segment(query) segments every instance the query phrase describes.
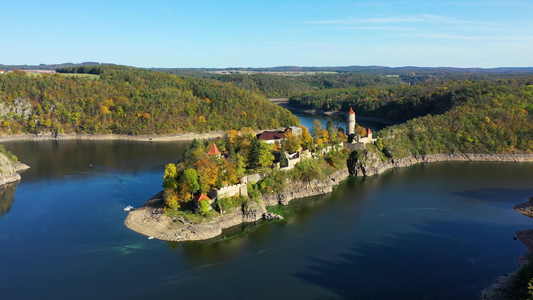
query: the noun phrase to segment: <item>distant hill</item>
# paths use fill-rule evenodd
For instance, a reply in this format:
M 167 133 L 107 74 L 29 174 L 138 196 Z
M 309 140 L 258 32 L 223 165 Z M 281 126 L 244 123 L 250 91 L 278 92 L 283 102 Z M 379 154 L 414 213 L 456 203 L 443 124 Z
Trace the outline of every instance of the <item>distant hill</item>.
M 57 73 L 78 73 L 93 74 L 99 76 L 64 76 L 60 74 L 29 76 L 26 72 L 16 71 L 0 75 L 0 131 L 5 134 L 18 133 L 62 133 L 121 134 L 135 135 L 144 134 L 169 134 L 237 129 L 248 127 L 255 129 L 264 129 L 296 125 L 300 122 L 290 112 L 269 101 L 259 94 L 216 81 L 202 78 L 182 77 L 169 74 L 122 66 L 97 64 L 90 66 L 77 66 L 58 68 Z
M 326 67 L 309 67 L 287 66 L 278 66 L 280 67 L 256 68 L 153 68 L 154 70 L 163 71 L 188 72 L 201 71 L 207 72 L 222 71 L 247 72 L 327 72 L 350 73 L 370 74 L 381 75 L 398 75 L 414 73 L 420 75 L 441 75 L 446 73 L 465 74 L 476 74 L 480 75 L 489 74 L 533 74 L 533 67 L 512 67 L 490 68 L 466 68 L 444 67 L 417 67 L 413 66 L 397 67 L 375 66 L 348 66 Z
M 6 65 L 0 64 L 0 70 L 8 71 L 15 70 L 55 70 L 59 68 L 71 67 L 82 66 L 107 65 L 114 65 L 109 63 L 89 62 L 84 62 L 82 63 L 71 63 L 51 64 L 29 65 Z

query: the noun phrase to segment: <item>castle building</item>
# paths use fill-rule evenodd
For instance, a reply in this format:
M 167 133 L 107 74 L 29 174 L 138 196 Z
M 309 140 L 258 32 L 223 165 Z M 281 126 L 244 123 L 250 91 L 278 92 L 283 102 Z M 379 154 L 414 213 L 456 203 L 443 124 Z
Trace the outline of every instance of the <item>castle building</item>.
M 347 125 L 346 130 L 348 137 L 348 141 L 343 145 L 347 148 L 353 150 L 361 150 L 365 149 L 367 143 L 374 143 L 377 139 L 373 139 L 373 135 L 371 129 L 369 128 L 366 129 L 367 136 L 363 137 L 358 135 L 356 129 L 356 118 L 355 113 L 351 107 L 347 115 Z
M 347 125 L 346 132 L 348 136 L 349 136 L 356 133 L 356 117 L 355 113 L 351 107 L 350 110 L 347 116 Z

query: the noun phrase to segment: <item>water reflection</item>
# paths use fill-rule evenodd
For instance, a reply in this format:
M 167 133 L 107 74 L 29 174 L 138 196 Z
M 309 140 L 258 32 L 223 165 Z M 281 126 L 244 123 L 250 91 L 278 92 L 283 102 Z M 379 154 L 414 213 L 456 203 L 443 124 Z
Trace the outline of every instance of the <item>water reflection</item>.
M 305 269 L 293 274 L 309 284 L 325 288 L 346 299 L 474 299 L 479 297 L 479 292 L 492 282 L 483 275 L 505 268 L 509 261 L 501 259 L 500 255 L 507 252 L 508 248 L 519 247 L 519 243 L 510 238 L 504 241 L 486 242 L 495 238 L 484 224 L 469 224 L 453 222 L 434 222 L 436 223 L 416 226 L 416 232 L 403 232 L 381 237 L 387 242 L 378 244 L 359 241 L 354 243 L 344 251 L 335 255 L 336 259 L 311 256 L 307 257 L 311 264 Z M 504 226 L 498 226 L 490 229 L 500 232 L 512 230 Z M 452 249 L 456 255 L 451 255 L 440 249 Z
M 0 186 L 0 218 L 1 218 L 10 211 L 11 208 L 14 201 L 14 197 L 16 189 L 18 183 L 11 183 Z
M 23 181 L 38 179 L 48 179 L 75 175 L 80 176 L 86 176 L 104 174 L 128 173 L 135 175 L 142 171 L 160 169 L 170 162 L 176 162 L 181 156 L 186 145 L 190 143 L 189 141 L 163 142 L 109 141 L 88 141 L 78 140 L 56 141 L 20 141 L 3 143 L 5 148 L 16 154 L 20 160 L 31 167 L 23 176 Z

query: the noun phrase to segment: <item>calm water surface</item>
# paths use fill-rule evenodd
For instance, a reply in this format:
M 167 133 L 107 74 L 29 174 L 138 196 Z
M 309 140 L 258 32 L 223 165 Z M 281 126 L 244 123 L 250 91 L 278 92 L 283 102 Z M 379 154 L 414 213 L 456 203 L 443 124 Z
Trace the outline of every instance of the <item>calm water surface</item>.
M 173 299 L 177 298 L 290 299 L 476 299 L 480 291 L 499 276 L 517 270 L 515 259 L 526 251 L 525 246 L 512 238 L 517 230 L 532 228 L 533 220 L 513 211 L 511 207 L 533 195 L 533 164 L 495 163 L 438 163 L 391 171 L 365 180 L 351 179 L 342 184 L 331 195 L 295 200 L 286 209 L 287 217 L 283 222 L 260 223 L 227 230 L 222 237 L 204 242 L 171 243 L 147 238 L 129 230 L 123 224 L 126 214 L 122 209 L 127 205 L 139 206 L 159 191 L 165 163 L 177 160 L 184 147 L 183 143 L 158 143 L 111 141 L 43 141 L 39 142 L 11 142 L 4 145 L 32 167 L 22 174 L 22 181 L 16 186 L 7 186 L 0 191 L 0 299 Z
M 300 119 L 301 125 L 306 126 L 310 132 L 313 128 L 313 123 L 316 119 L 320 121 L 325 130 L 327 123 L 330 118 L 336 127 L 340 127 L 346 130 L 346 117 L 340 117 L 334 116 L 330 117 L 323 115 L 308 114 L 304 113 L 296 112 L 291 112 Z M 366 120 L 360 118 L 356 120 L 359 125 L 365 128 L 369 128 L 375 133 L 387 126 L 387 124 L 380 122 L 376 121 Z

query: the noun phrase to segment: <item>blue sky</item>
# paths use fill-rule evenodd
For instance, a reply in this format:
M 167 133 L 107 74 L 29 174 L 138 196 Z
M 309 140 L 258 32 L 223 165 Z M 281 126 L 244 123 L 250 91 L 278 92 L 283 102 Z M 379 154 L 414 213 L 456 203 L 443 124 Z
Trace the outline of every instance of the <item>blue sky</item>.
M 368 1 L 309 0 L 227 1 L 114 0 L 24 1 L 0 0 L 0 64 L 35 64 L 94 61 L 144 67 L 246 67 L 299 66 L 337 66 L 360 65 L 451 67 L 533 67 L 533 1 L 529 0 L 401 1 L 386 0 Z

